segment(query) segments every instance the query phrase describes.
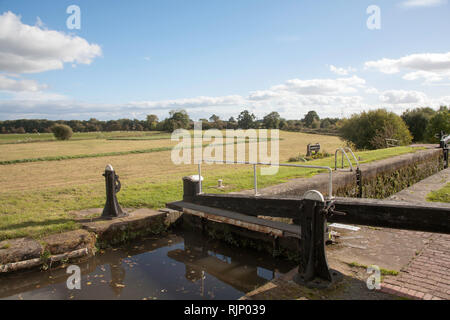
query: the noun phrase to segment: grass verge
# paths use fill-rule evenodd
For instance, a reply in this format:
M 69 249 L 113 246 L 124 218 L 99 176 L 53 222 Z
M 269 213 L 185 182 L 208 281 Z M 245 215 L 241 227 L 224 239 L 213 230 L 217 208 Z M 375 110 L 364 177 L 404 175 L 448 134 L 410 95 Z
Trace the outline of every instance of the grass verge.
M 397 276 L 399 273 L 399 271 L 394 270 L 390 270 L 382 268 L 380 268 L 380 271 L 381 275 L 385 276 L 386 275 L 390 275 Z M 360 264 L 356 262 L 353 262 L 349 263 L 345 263 L 351 267 L 354 267 L 366 269 L 369 267 L 366 265 Z
M 440 189 L 439 190 L 430 192 L 427 196 L 427 201 L 435 202 L 439 202 L 450 203 L 450 183 L 447 184 L 447 185 Z

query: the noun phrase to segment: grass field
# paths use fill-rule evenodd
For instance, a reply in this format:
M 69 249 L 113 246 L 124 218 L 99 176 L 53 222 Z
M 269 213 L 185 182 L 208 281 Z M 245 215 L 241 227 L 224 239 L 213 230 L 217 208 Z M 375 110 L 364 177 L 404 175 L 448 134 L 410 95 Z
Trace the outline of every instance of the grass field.
M 71 139 L 72 140 L 110 139 L 123 139 L 129 137 L 129 138 L 156 139 L 170 139 L 170 134 L 162 132 L 154 131 L 147 132 L 133 131 L 116 131 L 112 132 L 98 132 L 74 133 Z M 0 144 L 17 144 L 37 142 L 50 141 L 57 141 L 54 137 L 53 133 L 31 133 L 29 134 L 0 134 Z
M 165 203 L 179 199 L 182 195 L 182 176 L 196 174 L 197 165 L 174 165 L 171 160 L 171 150 L 140 154 L 130 154 L 58 161 L 45 161 L 4 165 L 0 165 L 0 183 L 2 187 L 0 194 L 0 240 L 23 236 L 39 237 L 46 234 L 79 228 L 69 214 L 70 211 L 96 207 L 103 207 L 105 198 L 103 171 L 107 163 L 111 163 L 119 176 L 123 187 L 118 197 L 122 207 L 163 207 Z M 67 155 L 137 150 L 159 146 L 166 147 L 175 144 L 169 140 L 116 140 L 96 139 L 94 140 L 77 140 L 61 142 L 43 142 L 27 144 L 0 145 L 0 159 L 18 159 L 25 157 L 52 155 Z M 203 165 L 202 174 L 205 178 L 204 185 L 205 192 L 219 192 L 215 187 L 218 179 L 223 179 L 226 188 L 221 193 L 253 188 L 253 176 L 252 167 L 243 165 Z M 288 132 L 280 132 L 280 162 L 286 162 L 291 157 L 306 153 L 306 144 L 319 142 L 324 150 L 331 153 L 344 143 L 337 137 Z M 258 184 L 260 188 L 282 182 L 292 178 L 312 176 L 319 170 L 290 168 L 282 167 L 275 176 L 258 176 Z M 373 151 L 357 152 L 363 163 L 381 159 L 400 154 L 415 151 L 407 146 Z M 331 157 L 308 162 L 308 164 L 334 166 L 334 158 Z

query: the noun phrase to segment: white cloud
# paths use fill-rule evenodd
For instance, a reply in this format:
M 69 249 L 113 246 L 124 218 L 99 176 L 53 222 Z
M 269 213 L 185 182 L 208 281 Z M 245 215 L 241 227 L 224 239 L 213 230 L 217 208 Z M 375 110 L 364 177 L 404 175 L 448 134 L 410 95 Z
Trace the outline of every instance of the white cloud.
M 39 16 L 36 18 L 36 22 L 35 25 L 40 28 L 46 27 L 45 26 L 45 25 L 42 20 L 41 20 Z
M 431 7 L 438 6 L 442 5 L 447 4 L 447 0 L 408 0 L 401 3 L 401 6 L 410 8 L 411 7 Z
M 175 99 L 171 100 L 149 101 L 138 101 L 130 102 L 130 105 L 136 106 L 140 108 L 153 109 L 166 109 L 189 108 L 210 107 L 237 105 L 245 103 L 245 100 L 241 96 L 237 95 L 229 95 L 231 96 L 212 97 L 202 96 L 193 98 Z
M 0 74 L 0 91 L 17 92 L 23 91 L 34 92 L 38 91 L 47 87 L 46 85 L 42 85 L 33 80 L 23 79 L 15 79 L 7 76 L 3 74 Z
M 376 69 L 382 73 L 391 74 L 396 74 L 402 72 L 407 72 L 402 78 L 406 80 L 412 80 L 423 79 L 427 82 L 435 82 L 450 78 L 450 52 L 445 53 L 431 53 L 413 54 L 397 59 L 388 59 L 386 58 L 375 61 L 369 61 L 365 63 L 365 69 Z
M 356 69 L 351 67 L 345 68 L 339 67 L 333 66 L 335 65 L 330 65 L 329 67 L 330 71 L 331 71 L 336 74 L 341 75 L 347 75 L 352 72 L 356 72 Z
M 64 63 L 90 64 L 94 58 L 101 55 L 101 49 L 99 45 L 95 44 L 90 44 L 83 38 L 76 36 L 68 35 L 62 32 L 44 29 L 42 21 L 39 18 L 35 26 L 26 25 L 22 23 L 20 17 L 9 11 L 0 15 L 0 71 L 14 72 L 19 73 L 34 73 L 63 68 Z
M 364 92 L 368 94 L 378 94 L 379 92 L 379 90 L 373 87 L 370 87 L 364 90 Z
M 272 86 L 269 90 L 257 91 L 250 92 L 249 99 L 252 100 L 258 100 L 277 97 L 290 93 L 300 95 L 336 95 L 353 93 L 357 92 L 357 88 L 362 88 L 365 84 L 365 80 L 356 76 L 346 78 L 330 79 L 312 79 L 308 80 L 296 79 L 287 80 L 284 84 Z
M 389 90 L 381 93 L 379 100 L 385 103 L 392 104 L 421 104 L 423 103 L 428 99 L 425 93 L 417 91 L 393 90 Z
M 185 109 L 192 119 L 207 118 L 213 113 L 219 115 L 223 119 L 227 119 L 231 116 L 236 117 L 244 108 L 254 113 L 259 119 L 271 111 L 278 111 L 282 117 L 289 119 L 300 119 L 310 110 L 316 110 L 321 117 L 336 117 L 378 108 L 384 108 L 399 113 L 413 106 L 428 106 L 435 107 L 450 101 L 450 97 L 430 99 L 425 93 L 418 91 L 388 90 L 381 92 L 376 88 L 367 86 L 365 80 L 353 75 L 353 77 L 330 79 L 292 79 L 271 87 L 265 90 L 251 91 L 247 95 L 205 96 L 178 99 L 133 101 L 126 103 L 90 103 L 73 100 L 66 96 L 39 91 L 20 91 L 14 92 L 14 99 L 6 101 L 0 101 L 0 119 L 29 118 L 70 119 L 88 119 L 92 117 L 104 120 L 123 118 L 137 118 L 144 119 L 147 114 L 156 114 L 161 119 L 167 118 L 169 110 L 178 109 Z M 20 81 L 12 75 L 6 75 L 11 79 Z
M 13 101 L 24 101 L 39 102 L 60 101 L 66 100 L 69 98 L 66 96 L 61 94 L 49 92 L 41 91 L 22 91 L 20 92 L 15 92 L 13 96 Z

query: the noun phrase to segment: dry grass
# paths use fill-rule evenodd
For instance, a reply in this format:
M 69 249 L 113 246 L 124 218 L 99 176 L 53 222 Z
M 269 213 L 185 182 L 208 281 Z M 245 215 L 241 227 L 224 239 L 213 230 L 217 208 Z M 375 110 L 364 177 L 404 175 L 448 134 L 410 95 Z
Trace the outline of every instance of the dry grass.
M 152 153 L 94 158 L 76 159 L 60 161 L 25 163 L 0 166 L 0 183 L 5 191 L 22 190 L 28 190 L 98 183 L 103 181 L 101 174 L 108 163 L 112 164 L 123 181 L 145 178 L 148 182 L 162 182 L 181 177 L 185 174 L 191 174 L 196 171 L 196 167 L 192 165 L 174 165 L 171 160 L 171 151 L 166 151 Z M 60 142 L 47 142 L 19 145 L 4 145 L 0 148 L 16 149 L 14 158 L 20 158 L 26 155 L 34 157 L 33 152 L 40 155 L 61 155 L 87 153 L 97 153 L 109 151 L 120 151 L 137 150 L 152 147 L 172 146 L 176 143 L 169 140 L 143 141 L 130 141 L 84 140 L 86 141 Z M 306 153 L 306 147 L 308 143 L 320 142 L 323 149 L 331 152 L 344 143 L 337 137 L 287 132 L 280 132 L 280 162 L 285 162 L 291 157 L 301 153 Z M 203 167 L 205 173 L 212 172 L 216 173 L 223 172 L 229 172 L 230 166 L 207 165 Z M 6 156 L 2 154 L 2 158 Z
M 118 152 L 156 148 L 170 146 L 176 144 L 169 139 L 161 140 L 144 140 L 140 141 L 130 140 L 111 140 L 100 139 L 96 140 L 80 140 L 58 141 L 21 144 L 6 144 L 0 145 L 0 161 L 32 158 L 36 158 L 52 156 L 69 156 L 87 154 L 92 154 L 112 152 Z

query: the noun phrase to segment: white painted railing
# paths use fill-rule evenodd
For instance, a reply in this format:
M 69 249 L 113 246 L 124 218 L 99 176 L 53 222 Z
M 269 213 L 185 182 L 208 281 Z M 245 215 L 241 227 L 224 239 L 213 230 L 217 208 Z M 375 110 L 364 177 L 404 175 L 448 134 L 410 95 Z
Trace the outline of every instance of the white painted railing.
M 325 166 L 303 165 L 297 164 L 278 164 L 259 162 L 241 162 L 237 161 L 207 160 L 202 161 L 211 163 L 232 164 L 244 164 L 253 166 L 254 184 L 254 192 L 255 196 L 258 195 L 257 178 L 256 170 L 256 166 L 260 165 L 265 166 L 291 167 L 303 168 L 322 169 L 329 171 L 328 199 L 333 198 L 332 193 L 332 174 L 333 170 L 329 167 Z M 201 163 L 198 163 L 199 187 L 199 192 L 202 193 Z

